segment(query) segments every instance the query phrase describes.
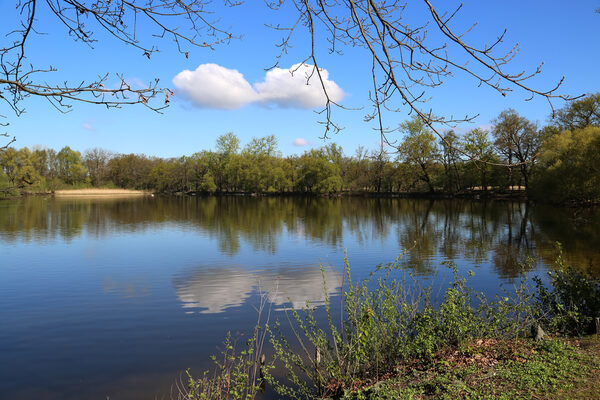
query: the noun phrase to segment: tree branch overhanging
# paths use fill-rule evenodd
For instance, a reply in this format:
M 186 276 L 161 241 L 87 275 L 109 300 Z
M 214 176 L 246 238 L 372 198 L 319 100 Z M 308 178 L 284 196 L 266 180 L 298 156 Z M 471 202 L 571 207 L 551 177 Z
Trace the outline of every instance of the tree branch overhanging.
M 221 28 L 210 7 L 211 0 L 17 0 L 15 9 L 18 19 L 16 28 L 6 34 L 4 42 L 0 42 L 0 99 L 5 106 L 0 106 L 0 117 L 7 119 L 10 114 L 20 117 L 26 110 L 24 101 L 31 96 L 44 97 L 61 112 L 68 112 L 75 102 L 103 105 L 109 108 L 117 108 L 125 105 L 140 104 L 158 113 L 167 106 L 172 92 L 167 88 L 161 88 L 157 79 L 143 87 L 133 87 L 120 74 L 116 74 L 117 84 L 108 83 L 109 73 L 77 84 L 69 82 L 51 83 L 47 81 L 57 69 L 52 66 L 41 68 L 27 64 L 27 45 L 35 35 L 41 8 L 46 8 L 46 15 L 54 16 L 74 40 L 93 47 L 99 42 L 99 33 L 103 32 L 113 38 L 140 51 L 140 55 L 149 58 L 160 49 L 155 44 L 161 39 L 170 39 L 183 56 L 188 57 L 191 48 L 214 49 L 217 45 L 229 43 L 235 36 L 230 32 Z M 226 6 L 237 6 L 238 2 L 230 0 L 222 0 Z M 11 142 L 0 147 L 5 148 L 13 142 L 14 137 Z M 141 23 L 147 26 L 145 30 L 140 28 Z M 155 33 L 147 34 L 148 28 Z
M 554 114 L 554 100 L 571 100 L 579 98 L 559 93 L 564 76 L 551 88 L 539 89 L 529 84 L 533 78 L 542 72 L 543 63 L 531 71 L 511 71 L 509 66 L 519 51 L 518 44 L 505 49 L 506 30 L 487 44 L 478 47 L 466 40 L 466 34 L 474 30 L 476 23 L 460 32 L 453 27 L 453 23 L 463 6 L 459 5 L 449 12 L 440 13 L 430 0 L 406 3 L 396 0 L 287 0 L 297 11 L 298 19 L 288 28 L 277 25 L 277 30 L 286 30 L 286 35 L 278 46 L 283 49 L 291 47 L 292 38 L 303 34 L 298 29 L 299 24 L 306 27 L 306 38 L 300 37 L 312 44 L 306 58 L 315 66 L 322 53 L 340 54 L 345 46 L 364 50 L 366 56 L 372 58 L 374 66 L 370 77 L 374 82 L 374 92 L 369 96 L 374 111 L 365 117 L 366 121 L 376 120 L 383 141 L 394 148 L 395 141 L 389 137 L 399 129 L 384 128 L 381 111 L 417 114 L 425 123 L 446 145 L 453 146 L 444 139 L 443 129 L 474 120 L 478 115 L 467 115 L 463 117 L 445 116 L 424 107 L 432 97 L 431 90 L 442 85 L 456 74 L 461 73 L 471 77 L 477 85 L 487 87 L 504 96 L 517 90 L 525 93 L 527 102 L 535 97 L 546 99 Z M 325 129 L 324 138 L 336 132 L 332 117 L 332 106 L 341 106 L 330 101 L 325 85 L 321 84 L 327 100 L 323 110 Z M 415 8 L 426 18 L 416 22 L 405 16 L 408 7 Z M 285 6 L 285 0 L 266 4 L 278 11 Z M 477 157 L 456 149 L 469 159 L 476 161 Z M 285 51 L 277 57 L 277 65 Z

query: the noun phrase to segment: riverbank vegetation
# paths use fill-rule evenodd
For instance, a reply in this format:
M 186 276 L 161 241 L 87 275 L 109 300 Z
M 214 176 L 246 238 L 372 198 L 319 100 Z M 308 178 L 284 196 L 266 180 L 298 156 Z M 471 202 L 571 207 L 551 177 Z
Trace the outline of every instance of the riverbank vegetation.
M 600 371 L 600 342 L 597 337 L 588 336 L 598 329 L 596 316 L 600 316 L 600 281 L 592 275 L 566 266 L 560 256 L 547 284 L 538 279 L 529 282 L 525 274 L 513 289 L 491 300 L 469 288 L 468 277 L 460 276 L 456 265 L 446 264 L 453 276 L 437 301 L 432 287 L 422 287 L 417 280 L 398 278 L 398 262 L 380 266 L 367 280 L 354 284 L 346 263 L 347 280 L 341 292 L 339 308 L 329 297 L 322 309 L 306 306 L 302 311 L 288 310 L 286 321 L 260 321 L 247 343 L 236 347 L 229 336 L 213 374 L 206 373 L 199 378 L 188 372 L 187 380 L 180 388 L 180 399 L 249 399 L 266 390 L 273 391 L 278 398 L 303 399 L 439 399 L 449 398 L 484 399 L 592 398 L 599 393 L 595 385 Z
M 189 156 L 167 159 L 134 154 L 115 154 L 102 149 L 91 149 L 81 153 L 66 146 L 59 151 L 41 148 L 6 149 L 0 153 L 0 190 L 4 196 L 16 195 L 20 192 L 51 192 L 58 189 L 89 187 L 109 187 L 146 190 L 165 193 L 276 193 L 337 194 L 350 192 L 397 193 L 435 193 L 456 195 L 500 193 L 526 193 L 536 199 L 560 202 L 586 203 L 600 200 L 600 93 L 573 102 L 557 112 L 551 124 L 541 128 L 512 109 L 503 111 L 492 122 L 490 130 L 475 128 L 463 134 L 450 130 L 439 141 L 423 121 L 416 117 L 401 124 L 398 129 L 403 137 L 386 151 L 359 148 L 353 156 L 345 155 L 342 148 L 333 143 L 306 151 L 302 154 L 283 157 L 278 149 L 276 136 L 253 139 L 243 147 L 233 132 L 219 136 L 214 151 L 201 151 Z

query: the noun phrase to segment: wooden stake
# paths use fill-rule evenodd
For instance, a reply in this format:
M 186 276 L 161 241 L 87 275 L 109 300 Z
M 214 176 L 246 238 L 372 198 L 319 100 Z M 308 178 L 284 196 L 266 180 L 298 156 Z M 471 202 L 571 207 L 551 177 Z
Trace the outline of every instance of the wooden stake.
M 315 376 L 319 395 L 323 394 L 322 393 L 321 379 L 320 372 L 320 365 L 321 357 L 319 348 L 317 347 L 315 351 Z

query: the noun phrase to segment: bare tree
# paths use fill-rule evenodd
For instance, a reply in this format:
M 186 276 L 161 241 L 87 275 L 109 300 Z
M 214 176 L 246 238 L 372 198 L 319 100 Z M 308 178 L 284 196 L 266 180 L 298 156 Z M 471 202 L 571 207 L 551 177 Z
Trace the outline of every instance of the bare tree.
M 85 150 L 84 158 L 83 160 L 88 172 L 92 185 L 97 186 L 101 186 L 106 178 L 108 177 L 108 162 L 113 156 L 112 152 L 99 148 L 93 148 Z
M 513 181 L 512 170 L 513 160 L 517 161 L 526 188 L 528 188 L 530 172 L 542 142 L 542 134 L 538 129 L 536 124 L 521 116 L 514 109 L 509 109 L 501 112 L 497 118 L 492 121 L 493 125 L 492 133 L 495 140 L 494 144 L 499 153 L 503 156 L 508 163 L 508 183 L 509 187 L 513 187 Z
M 47 74 L 57 70 L 51 66 L 32 66 L 27 61 L 27 45 L 37 33 L 39 10 L 43 7 L 51 12 L 46 13 L 56 18 L 55 22 L 63 26 L 73 39 L 91 47 L 97 44 L 98 31 L 103 31 L 116 40 L 131 46 L 140 51 L 140 55 L 149 58 L 158 50 L 156 43 L 161 39 L 171 39 L 181 54 L 188 58 L 190 49 L 195 47 L 212 48 L 219 44 L 228 42 L 234 37 L 230 32 L 220 29 L 210 15 L 209 0 L 16 0 L 16 27 L 6 27 L 5 43 L 0 42 L 0 99 L 4 105 L 0 110 L 0 118 L 6 120 L 10 112 L 18 117 L 25 112 L 23 101 L 32 96 L 44 97 L 61 112 L 68 112 L 74 101 L 103 105 L 110 108 L 133 104 L 141 104 L 157 112 L 168 106 L 171 90 L 159 87 L 157 79 L 142 88 L 133 88 L 121 75 L 117 74 L 118 85 L 108 85 L 109 73 L 81 83 L 60 82 L 51 84 L 46 78 Z M 151 25 L 154 29 L 152 34 L 145 36 L 138 34 L 138 25 Z M 1 135 L 8 138 L 0 150 L 7 148 L 14 140 L 6 132 Z M 226 5 L 237 5 L 230 0 L 223 0 Z M 0 122 L 1 126 L 7 126 L 8 122 Z

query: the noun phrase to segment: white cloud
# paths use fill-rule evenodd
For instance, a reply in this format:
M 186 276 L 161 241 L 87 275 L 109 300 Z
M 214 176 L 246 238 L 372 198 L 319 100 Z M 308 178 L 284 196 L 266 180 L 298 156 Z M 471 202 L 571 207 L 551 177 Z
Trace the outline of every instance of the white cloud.
M 216 64 L 202 64 L 194 71 L 184 70 L 174 77 L 173 82 L 183 95 L 195 105 L 202 108 L 236 109 L 252 103 L 256 103 L 267 106 L 274 105 L 285 108 L 299 108 L 308 109 L 322 107 L 327 103 L 317 72 L 313 66 L 296 64 L 289 69 L 276 68 L 267 72 L 263 81 L 256 83 L 253 88 L 240 72 L 223 67 Z M 333 81 L 329 79 L 329 72 L 321 68 L 320 72 L 326 89 L 331 100 L 338 102 L 342 100 L 345 95 L 344 91 Z
M 82 126 L 85 129 L 89 131 L 93 131 L 95 130 L 91 125 L 87 123 L 83 123 Z
M 326 99 L 321 82 L 314 66 L 303 64 L 304 65 L 297 64 L 288 69 L 284 69 L 276 68 L 267 72 L 264 81 L 254 85 L 260 95 L 260 101 L 269 104 L 275 104 L 281 107 L 288 108 L 304 108 L 308 109 L 313 108 L 322 107 L 326 104 Z M 345 94 L 341 88 L 333 81 L 329 79 L 329 74 L 327 70 L 322 69 L 320 72 L 323 83 L 331 100 L 338 102 L 341 101 Z
M 303 138 L 295 138 L 293 141 L 293 145 L 298 147 L 307 146 L 308 144 L 307 140 Z
M 240 72 L 223 67 L 216 64 L 202 64 L 194 71 L 185 70 L 176 75 L 173 80 L 174 85 L 180 90 L 187 99 L 197 106 L 202 108 L 235 109 L 240 108 L 258 99 L 258 95 Z

